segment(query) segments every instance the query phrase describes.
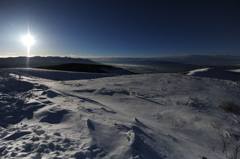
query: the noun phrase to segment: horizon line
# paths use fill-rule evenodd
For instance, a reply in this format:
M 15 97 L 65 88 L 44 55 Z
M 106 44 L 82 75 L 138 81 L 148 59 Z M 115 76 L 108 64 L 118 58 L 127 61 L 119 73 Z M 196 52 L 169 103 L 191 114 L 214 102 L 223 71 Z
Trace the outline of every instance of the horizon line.
M 231 55 L 240 56 L 240 53 L 228 53 L 224 54 L 216 53 L 203 53 L 205 54 L 175 54 L 167 55 L 169 54 L 154 56 L 94 56 L 90 55 L 90 56 L 73 55 L 67 56 L 55 55 L 39 56 L 38 55 L 34 56 L 0 56 L 0 58 L 11 58 L 24 57 L 28 58 L 37 57 L 55 57 L 76 58 L 158 58 L 170 56 L 194 56 L 198 55 L 197 56 L 201 55 L 199 56 L 209 55 L 222 56 Z

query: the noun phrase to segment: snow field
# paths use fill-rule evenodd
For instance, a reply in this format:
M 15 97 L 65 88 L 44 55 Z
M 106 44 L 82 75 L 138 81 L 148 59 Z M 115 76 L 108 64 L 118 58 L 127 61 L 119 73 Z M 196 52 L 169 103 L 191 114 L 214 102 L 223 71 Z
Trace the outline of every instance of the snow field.
M 226 158 L 222 151 L 222 135 L 231 142 L 227 148 L 227 153 L 230 157 L 234 148 L 240 139 L 239 115 L 226 112 L 218 108 L 222 101 L 230 101 L 239 104 L 240 86 L 238 82 L 208 78 L 194 77 L 177 74 L 151 74 L 120 76 L 86 80 L 62 81 L 55 81 L 38 78 L 25 74 L 20 80 L 15 75 L 19 73 L 17 69 L 10 75 L 0 72 L 1 100 L 0 105 L 1 109 L 0 150 L 2 158 L 57 158 L 62 159 L 66 158 L 89 159 L 99 158 L 140 159 L 174 159 L 211 158 L 222 159 Z

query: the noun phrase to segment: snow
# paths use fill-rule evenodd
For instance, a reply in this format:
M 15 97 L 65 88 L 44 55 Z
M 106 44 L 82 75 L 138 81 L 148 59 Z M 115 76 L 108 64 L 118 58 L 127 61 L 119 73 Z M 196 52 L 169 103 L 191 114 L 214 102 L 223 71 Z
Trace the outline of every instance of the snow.
M 212 159 L 226 159 L 222 151 L 222 136 L 231 143 L 227 148 L 227 155 L 231 156 L 233 149 L 240 139 L 240 114 L 229 113 L 217 108 L 222 102 L 230 101 L 240 105 L 240 87 L 239 82 L 212 78 L 206 78 L 169 73 L 153 74 L 126 75 L 111 77 L 95 74 L 72 73 L 59 71 L 29 70 L 27 74 L 23 69 L 1 69 L 0 74 L 0 155 L 3 158 L 15 158 L 72 159 L 142 159 L 200 159 L 204 157 Z M 55 77 L 66 80 L 66 75 L 76 80 L 56 81 Z M 55 73 L 58 77 L 51 76 Z
M 235 70 L 230 70 L 230 71 L 238 73 L 240 73 L 240 69 L 233 69 Z
M 219 69 L 208 68 L 204 68 L 202 69 L 198 69 L 190 71 L 189 72 L 187 75 L 194 76 L 202 77 L 213 78 L 221 79 L 226 80 L 240 81 L 240 74 L 236 71 L 238 70 L 234 71 L 227 71 Z
M 92 79 L 97 78 L 110 77 L 114 76 L 119 75 L 118 73 L 124 74 L 125 73 L 126 75 L 126 71 L 125 72 L 120 70 L 112 71 L 108 70 L 109 72 L 109 74 L 99 73 L 92 73 L 76 72 L 66 71 L 48 70 L 44 69 L 26 68 L 8 68 L 10 69 L 6 69 L 5 68 L 6 72 L 11 72 L 16 74 L 17 75 L 22 75 L 29 76 L 37 78 L 41 78 L 55 80 L 68 80 L 87 79 Z M 127 73 L 127 74 L 131 74 L 129 73 Z

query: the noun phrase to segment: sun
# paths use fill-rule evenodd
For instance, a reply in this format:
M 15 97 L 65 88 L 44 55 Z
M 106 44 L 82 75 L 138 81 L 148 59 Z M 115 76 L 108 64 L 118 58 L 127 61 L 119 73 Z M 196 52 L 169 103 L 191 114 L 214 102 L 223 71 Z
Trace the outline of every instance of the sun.
M 21 40 L 23 43 L 25 45 L 29 48 L 31 46 L 35 43 L 34 37 L 29 34 L 28 34 L 24 36 L 23 36 Z

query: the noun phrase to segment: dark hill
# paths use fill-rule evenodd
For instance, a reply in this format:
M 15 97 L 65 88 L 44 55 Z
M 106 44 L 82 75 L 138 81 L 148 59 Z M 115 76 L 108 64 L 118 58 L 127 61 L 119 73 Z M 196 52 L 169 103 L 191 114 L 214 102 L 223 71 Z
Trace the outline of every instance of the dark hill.
M 123 69 L 112 66 L 96 64 L 85 64 L 73 63 L 69 63 L 67 64 L 57 65 L 47 66 L 43 66 L 37 67 L 35 68 L 46 69 L 56 70 L 67 71 L 82 72 L 99 73 L 105 73 L 122 74 L 132 74 L 132 73 Z
M 0 58 L 0 68 L 5 68 L 22 67 L 35 67 L 44 66 L 59 65 L 69 63 L 74 63 L 91 64 L 99 64 L 99 63 L 91 61 L 91 60 L 79 58 L 61 57 L 54 57 L 48 56 L 50 57 L 43 57 L 37 56 L 35 57 L 14 57 L 4 58 Z

